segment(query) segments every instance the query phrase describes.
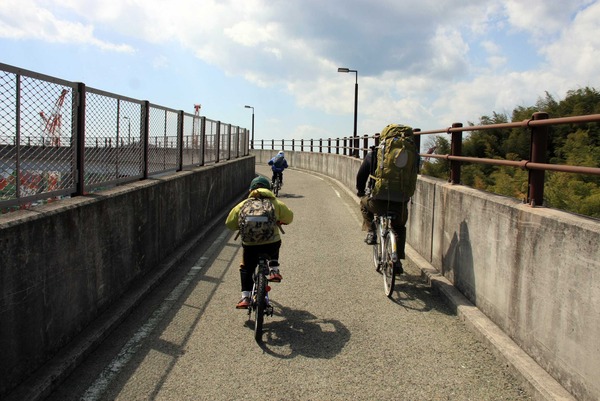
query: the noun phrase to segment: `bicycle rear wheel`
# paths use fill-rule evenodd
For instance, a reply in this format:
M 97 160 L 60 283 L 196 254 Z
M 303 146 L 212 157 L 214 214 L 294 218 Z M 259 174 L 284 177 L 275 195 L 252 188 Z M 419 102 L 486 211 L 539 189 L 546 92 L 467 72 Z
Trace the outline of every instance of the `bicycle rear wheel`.
M 280 179 L 278 178 L 276 178 L 273 184 L 273 188 L 272 189 L 275 196 L 278 196 L 279 190 L 281 185 L 280 184 Z
M 258 343 L 262 342 L 263 326 L 265 312 L 266 306 L 266 276 L 260 271 L 257 275 L 258 282 L 257 283 L 257 287 L 254 312 L 254 321 L 255 319 L 254 334 L 255 339 Z M 259 266 L 259 269 L 262 269 L 262 266 Z
M 384 285 L 384 291 L 387 297 L 391 297 L 394 288 L 397 266 L 397 254 L 395 233 L 393 231 L 389 231 L 384 239 L 385 243 L 385 249 L 383 257 L 382 269 Z

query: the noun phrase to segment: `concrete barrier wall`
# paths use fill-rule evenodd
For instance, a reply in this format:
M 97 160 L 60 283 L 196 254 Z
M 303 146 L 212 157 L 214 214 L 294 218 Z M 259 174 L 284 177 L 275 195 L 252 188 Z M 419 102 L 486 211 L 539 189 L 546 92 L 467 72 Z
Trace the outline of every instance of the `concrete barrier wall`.
M 407 243 L 447 278 L 474 304 L 508 335 L 541 366 L 579 400 L 600 400 L 600 357 L 600 221 L 546 208 L 532 208 L 516 200 L 431 178 L 421 176 L 410 206 Z M 355 176 L 361 161 L 350 157 L 330 154 L 306 153 L 285 151 L 290 166 L 322 173 L 335 178 L 355 193 Z M 266 163 L 277 151 L 253 150 L 257 161 Z
M 0 349 L 2 353 L 0 397 L 49 359 L 127 291 L 132 284 L 142 281 L 179 246 L 199 231 L 228 205 L 247 192 L 248 183 L 254 176 L 255 157 L 250 156 L 192 170 L 137 182 L 81 197 L 63 200 L 27 211 L 22 211 L 0 216 Z

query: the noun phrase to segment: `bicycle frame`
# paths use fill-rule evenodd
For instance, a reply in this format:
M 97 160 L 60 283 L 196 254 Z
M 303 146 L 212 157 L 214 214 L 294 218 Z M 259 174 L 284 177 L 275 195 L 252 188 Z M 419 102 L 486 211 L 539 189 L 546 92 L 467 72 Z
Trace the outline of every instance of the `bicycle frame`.
M 374 220 L 376 235 L 376 242 L 373 246 L 373 259 L 377 271 L 382 273 L 384 282 L 384 289 L 386 296 L 390 297 L 393 291 L 398 265 L 398 258 L 396 238 L 396 234 L 392 226 L 393 213 L 387 213 L 383 215 L 375 215 Z
M 274 196 L 278 196 L 279 191 L 281 188 L 281 182 L 279 177 L 277 176 L 274 181 L 273 184 L 273 193 L 276 195 Z
M 391 234 L 395 236 L 395 232 L 392 227 L 391 222 L 393 216 L 390 214 L 385 214 L 387 215 L 377 216 L 377 221 L 376 225 L 377 229 L 377 245 L 380 245 L 380 255 L 384 256 L 387 249 L 387 243 L 385 240 L 386 237 Z M 396 241 L 393 241 L 391 252 L 392 260 L 393 262 L 397 262 L 398 260 L 396 245 Z

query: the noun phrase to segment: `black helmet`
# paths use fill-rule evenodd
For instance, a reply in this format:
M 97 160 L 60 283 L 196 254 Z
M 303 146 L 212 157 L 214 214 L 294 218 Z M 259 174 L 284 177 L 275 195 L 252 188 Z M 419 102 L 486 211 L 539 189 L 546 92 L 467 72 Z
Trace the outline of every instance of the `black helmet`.
M 250 186 L 250 190 L 254 190 L 258 188 L 265 188 L 270 190 L 271 188 L 271 184 L 269 180 L 263 176 L 259 176 L 255 178 L 251 182 Z

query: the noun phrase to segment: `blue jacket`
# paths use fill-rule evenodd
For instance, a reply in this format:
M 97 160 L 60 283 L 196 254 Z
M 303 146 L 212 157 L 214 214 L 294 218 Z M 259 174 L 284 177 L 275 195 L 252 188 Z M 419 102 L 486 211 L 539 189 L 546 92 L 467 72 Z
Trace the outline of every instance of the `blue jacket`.
M 270 165 L 272 169 L 273 172 L 281 172 L 285 169 L 289 167 L 286 159 L 284 158 L 283 157 L 283 162 L 279 167 L 274 164 L 275 160 L 276 159 L 277 159 L 279 155 L 277 155 L 270 160 L 269 159 L 268 165 Z

